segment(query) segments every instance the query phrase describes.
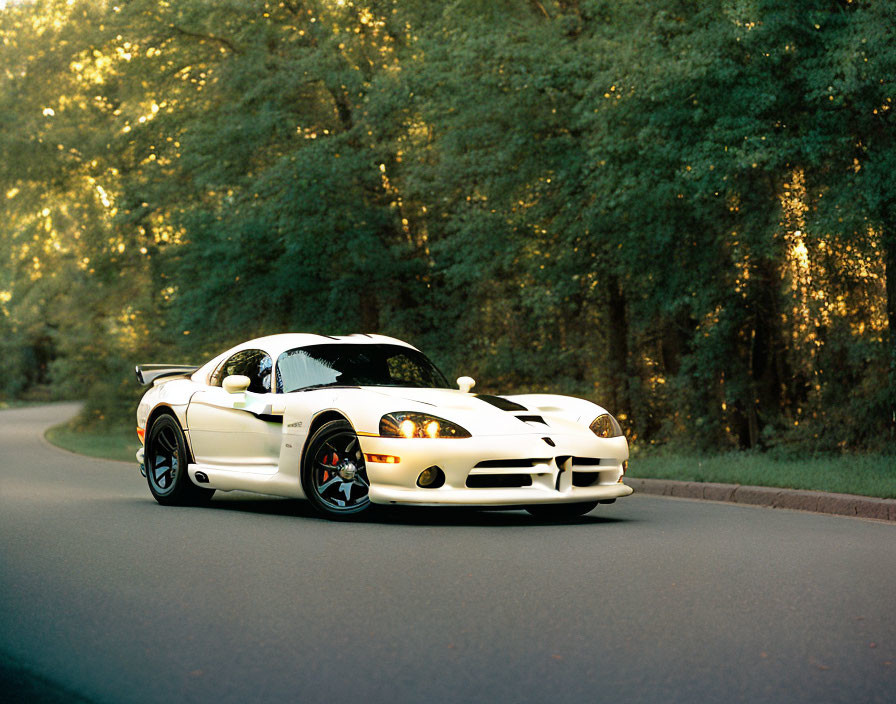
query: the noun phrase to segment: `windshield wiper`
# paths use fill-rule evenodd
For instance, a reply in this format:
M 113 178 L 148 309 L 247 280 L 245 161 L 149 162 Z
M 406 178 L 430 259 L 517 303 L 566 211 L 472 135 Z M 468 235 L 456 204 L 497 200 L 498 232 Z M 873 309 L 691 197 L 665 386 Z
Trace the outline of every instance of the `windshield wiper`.
M 320 388 L 331 387 L 347 387 L 356 386 L 353 384 L 348 384 L 340 382 L 330 382 L 326 383 L 314 384 L 309 386 L 303 387 L 293 390 L 293 392 L 298 391 L 303 391 L 312 390 Z

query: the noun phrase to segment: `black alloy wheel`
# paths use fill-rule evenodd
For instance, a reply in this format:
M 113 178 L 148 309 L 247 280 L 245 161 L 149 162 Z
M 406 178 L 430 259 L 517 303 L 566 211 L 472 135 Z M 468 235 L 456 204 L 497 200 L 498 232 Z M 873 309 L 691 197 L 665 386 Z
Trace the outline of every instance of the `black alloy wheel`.
M 189 457 L 183 433 L 177 420 L 166 412 L 154 420 L 147 433 L 144 451 L 144 461 L 149 489 L 156 500 L 163 505 L 195 505 L 207 502 L 214 493 L 214 489 L 208 489 L 196 486 L 190 479 L 187 473 Z
M 356 517 L 370 508 L 369 486 L 364 459 L 359 440 L 350 423 L 344 420 L 334 420 L 325 423 L 314 433 L 309 442 L 304 457 L 302 472 L 302 483 L 306 496 L 317 511 L 328 518 L 341 519 Z

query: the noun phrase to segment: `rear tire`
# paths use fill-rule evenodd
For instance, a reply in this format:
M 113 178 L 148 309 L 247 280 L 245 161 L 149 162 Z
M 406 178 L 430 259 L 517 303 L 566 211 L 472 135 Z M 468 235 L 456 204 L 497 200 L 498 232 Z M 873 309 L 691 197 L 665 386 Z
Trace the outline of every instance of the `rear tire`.
M 552 504 L 532 505 L 525 508 L 534 517 L 544 520 L 568 520 L 580 517 L 590 512 L 596 507 L 598 502 L 592 500 L 591 502 L 556 504 Z
M 214 489 L 207 489 L 196 486 L 189 478 L 187 470 L 190 459 L 183 432 L 177 420 L 166 412 L 154 420 L 147 433 L 144 454 L 147 481 L 150 491 L 157 502 L 163 505 L 185 506 L 202 504 L 208 502 L 214 493 Z

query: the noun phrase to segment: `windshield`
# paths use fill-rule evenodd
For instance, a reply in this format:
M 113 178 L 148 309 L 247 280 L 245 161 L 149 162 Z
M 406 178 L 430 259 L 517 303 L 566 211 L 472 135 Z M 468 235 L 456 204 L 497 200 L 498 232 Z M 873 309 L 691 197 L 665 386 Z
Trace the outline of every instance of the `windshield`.
M 425 355 L 417 350 L 397 345 L 383 344 L 321 344 L 292 349 L 280 355 L 277 361 L 276 378 L 277 391 L 283 393 L 325 386 L 391 386 L 429 388 L 450 388 L 446 379 Z

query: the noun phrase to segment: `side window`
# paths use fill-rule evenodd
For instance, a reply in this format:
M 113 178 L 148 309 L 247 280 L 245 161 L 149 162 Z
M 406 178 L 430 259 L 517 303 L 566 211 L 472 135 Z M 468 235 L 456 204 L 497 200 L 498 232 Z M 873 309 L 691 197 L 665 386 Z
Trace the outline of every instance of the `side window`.
M 236 353 L 220 365 L 210 378 L 210 386 L 221 386 L 226 377 L 232 375 L 246 375 L 250 380 L 248 391 L 256 393 L 267 393 L 271 391 L 271 377 L 272 361 L 270 356 L 262 350 L 250 349 Z

